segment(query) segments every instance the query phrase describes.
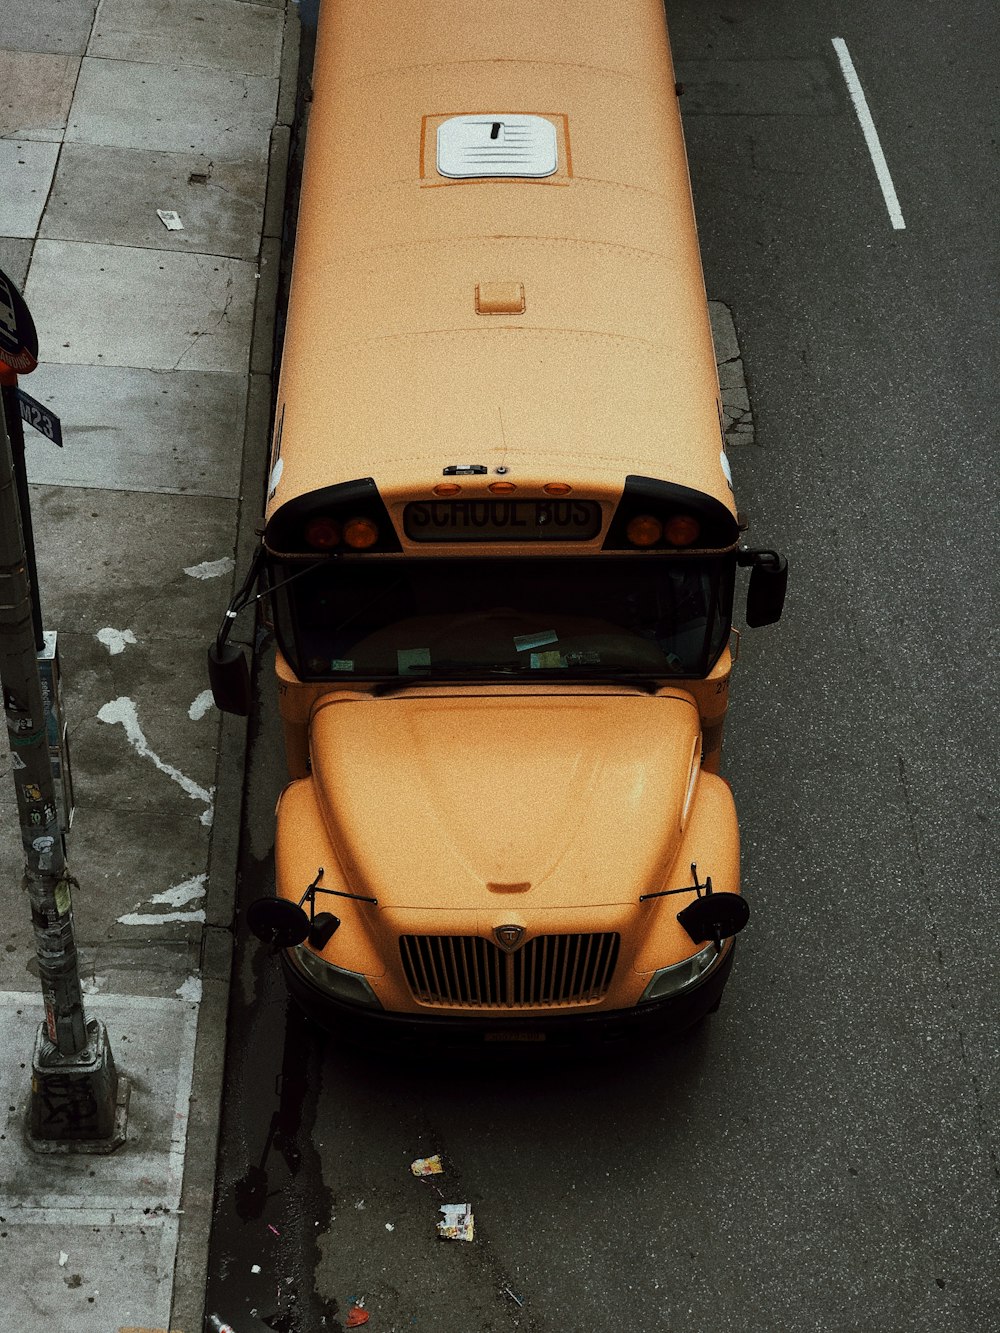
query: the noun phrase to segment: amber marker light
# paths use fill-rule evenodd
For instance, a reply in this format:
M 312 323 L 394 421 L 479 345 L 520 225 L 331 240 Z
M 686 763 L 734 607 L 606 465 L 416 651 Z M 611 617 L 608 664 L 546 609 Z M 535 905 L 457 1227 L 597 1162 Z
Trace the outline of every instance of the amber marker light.
M 495 482 L 489 484 L 487 489 L 493 494 L 498 495 L 508 495 L 514 493 L 517 488 L 516 484 L 509 482 Z
M 332 519 L 324 516 L 312 519 L 307 524 L 305 530 L 305 538 L 308 545 L 315 549 L 328 550 L 340 545 L 341 533 L 340 525 Z
M 546 483 L 543 488 L 544 492 L 549 495 L 559 496 L 569 494 L 573 488 L 569 485 L 564 483 Z
M 674 546 L 689 546 L 700 536 L 700 523 L 695 517 L 688 515 L 674 515 L 666 523 L 664 533 L 668 541 Z
M 461 486 L 453 483 L 441 483 L 433 486 L 433 493 L 438 496 L 443 497 L 450 497 L 461 493 Z
M 370 519 L 361 517 L 348 520 L 344 527 L 344 542 L 353 549 L 362 550 L 372 547 L 377 541 L 379 535 L 377 525 Z
M 628 540 L 634 545 L 642 547 L 650 547 L 660 540 L 663 530 L 660 520 L 650 515 L 640 515 L 629 520 L 626 529 Z

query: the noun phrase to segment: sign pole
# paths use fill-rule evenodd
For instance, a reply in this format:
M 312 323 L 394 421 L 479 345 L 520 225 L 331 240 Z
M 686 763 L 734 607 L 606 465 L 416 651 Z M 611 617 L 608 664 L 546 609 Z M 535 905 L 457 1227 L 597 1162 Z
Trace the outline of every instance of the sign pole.
M 33 631 L 36 651 L 44 649 L 44 639 L 33 531 L 29 498 L 23 427 L 17 395 L 17 376 L 12 372 L 5 371 L 0 365 L 0 391 L 10 445 L 26 555 L 30 589 Z
M 0 677 L 24 858 L 24 883 L 29 899 L 46 1016 L 35 1037 L 27 1135 L 30 1146 L 41 1152 L 109 1152 L 124 1142 L 128 1084 L 119 1078 L 104 1025 L 85 1016 L 73 926 L 71 889 L 75 882 L 67 866 L 50 753 L 47 717 L 36 644 L 33 597 L 4 395 L 0 395 Z M 0 271 L 0 372 L 28 371 L 34 366 L 34 327 L 26 307 L 10 281 Z

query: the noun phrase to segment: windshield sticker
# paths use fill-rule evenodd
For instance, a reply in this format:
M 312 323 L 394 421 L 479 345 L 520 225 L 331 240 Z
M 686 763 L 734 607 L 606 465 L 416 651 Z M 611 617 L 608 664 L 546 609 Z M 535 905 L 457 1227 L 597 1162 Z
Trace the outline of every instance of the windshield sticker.
M 430 650 L 426 648 L 397 649 L 397 668 L 400 675 L 405 674 L 413 670 L 430 668 L 431 658 Z
M 517 651 L 527 651 L 558 642 L 558 633 L 550 630 L 527 635 L 514 636 L 513 640 Z
M 566 663 L 573 665 L 600 665 L 600 654 L 595 651 L 578 651 L 566 653 Z
M 354 662 L 350 659 L 333 659 L 331 662 L 331 670 L 336 671 L 353 671 L 354 667 Z
M 530 656 L 530 668 L 554 668 L 565 667 L 567 664 L 566 660 L 558 650 L 540 652 L 532 652 Z

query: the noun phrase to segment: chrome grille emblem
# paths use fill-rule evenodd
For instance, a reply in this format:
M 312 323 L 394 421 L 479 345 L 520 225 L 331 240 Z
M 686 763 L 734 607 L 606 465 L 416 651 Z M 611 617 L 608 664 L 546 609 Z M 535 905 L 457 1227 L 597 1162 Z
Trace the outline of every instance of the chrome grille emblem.
M 512 924 L 498 926 L 493 930 L 494 937 L 501 948 L 510 953 L 519 948 L 523 940 L 525 931 L 524 927 Z

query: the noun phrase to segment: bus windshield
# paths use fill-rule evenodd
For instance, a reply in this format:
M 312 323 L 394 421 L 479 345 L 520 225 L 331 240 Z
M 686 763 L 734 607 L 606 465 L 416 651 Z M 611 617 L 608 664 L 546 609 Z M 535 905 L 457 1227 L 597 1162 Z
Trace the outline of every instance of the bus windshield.
M 595 557 L 434 558 L 350 557 L 324 560 L 304 571 L 299 563 L 275 561 L 268 572 L 275 623 L 280 648 L 300 680 L 408 678 L 577 677 L 592 676 L 698 677 L 706 675 L 728 641 L 732 603 L 735 560 L 601 554 Z

